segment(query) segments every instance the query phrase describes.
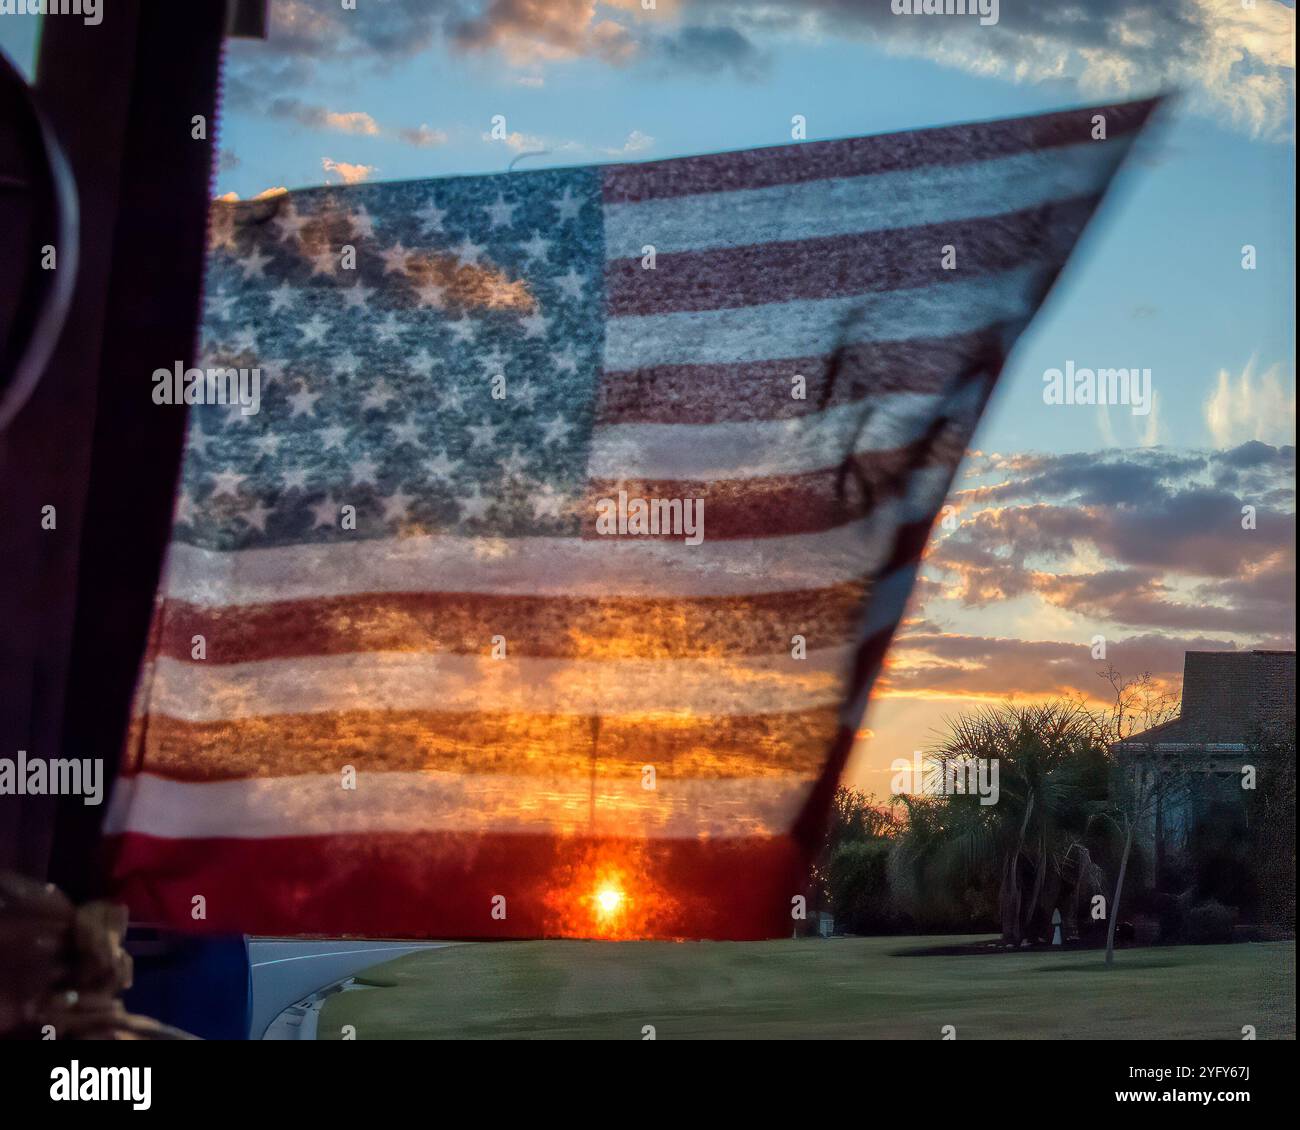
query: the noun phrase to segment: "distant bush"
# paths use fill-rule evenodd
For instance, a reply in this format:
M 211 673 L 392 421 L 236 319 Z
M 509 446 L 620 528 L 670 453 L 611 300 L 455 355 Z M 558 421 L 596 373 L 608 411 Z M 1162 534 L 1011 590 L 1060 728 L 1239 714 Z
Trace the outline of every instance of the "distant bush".
M 1202 944 L 1231 942 L 1237 912 L 1212 899 L 1194 906 L 1186 917 L 1185 934 L 1189 942 Z

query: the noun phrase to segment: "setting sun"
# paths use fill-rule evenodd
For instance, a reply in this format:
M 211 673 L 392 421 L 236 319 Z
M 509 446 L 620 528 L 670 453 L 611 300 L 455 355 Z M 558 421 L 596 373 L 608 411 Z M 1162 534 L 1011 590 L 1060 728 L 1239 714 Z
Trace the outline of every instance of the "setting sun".
M 611 885 L 607 885 L 598 890 L 595 897 L 599 914 L 603 917 L 613 916 L 619 910 L 623 903 L 624 895 L 620 889 Z

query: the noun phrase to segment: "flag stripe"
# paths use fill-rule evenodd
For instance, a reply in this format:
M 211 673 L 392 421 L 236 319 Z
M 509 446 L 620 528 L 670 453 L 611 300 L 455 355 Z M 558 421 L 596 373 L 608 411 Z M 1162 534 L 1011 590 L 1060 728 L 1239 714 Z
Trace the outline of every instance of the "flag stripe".
M 634 423 L 710 424 L 746 420 L 771 420 L 807 415 L 872 397 L 903 393 L 938 393 L 964 373 L 991 373 L 1000 365 L 1007 326 L 998 322 L 976 331 L 947 337 L 845 345 L 828 354 L 741 363 L 658 365 L 604 373 L 597 410 L 597 423 L 601 426 Z M 795 395 L 795 376 L 804 377 L 803 397 Z
M 443 535 L 224 551 L 172 543 L 163 583 L 165 600 L 214 607 L 260 604 L 349 594 L 440 591 L 462 593 L 590 598 L 607 596 L 680 598 L 804 591 L 857 580 L 890 553 L 893 532 L 886 523 L 870 518 L 821 532 L 748 541 L 710 541 L 697 546 L 651 540 L 557 538 L 497 539 Z
M 842 405 L 817 413 L 783 420 L 724 422 L 712 424 L 633 424 L 605 426 L 596 434 L 589 459 L 589 473 L 594 480 L 643 479 L 701 479 L 740 480 L 799 474 L 834 467 L 854 454 L 891 454 L 914 447 L 947 397 L 942 393 L 898 393 L 868 401 Z
M 911 170 L 817 180 L 802 184 L 743 189 L 606 206 L 605 213 L 606 249 L 609 258 L 641 261 L 649 245 L 659 258 L 674 253 L 793 240 L 816 240 L 926 225 L 947 225 L 1033 208 L 1078 196 L 1079 186 L 1103 183 L 1121 157 L 1116 147 L 1091 142 L 955 165 L 939 164 Z
M 536 775 L 622 772 L 647 765 L 674 776 L 708 778 L 812 775 L 818 770 L 838 726 L 838 707 L 828 706 L 802 711 L 745 715 L 557 715 L 399 710 L 338 711 L 319 714 L 282 714 L 213 722 L 189 722 L 159 714 L 135 720 L 133 737 L 142 759 L 125 769 L 136 773 L 144 764 L 154 776 L 193 781 L 341 772 L 343 764 L 365 773 L 428 770 Z
M 675 779 L 661 773 L 653 790 L 643 787 L 640 771 L 630 768 L 621 778 L 580 776 L 575 778 L 448 772 L 430 769 L 364 775 L 355 789 L 342 787 L 340 773 L 202 782 L 175 781 L 145 773 L 121 780 L 105 822 L 112 833 L 143 832 L 174 839 L 201 839 L 218 836 L 247 840 L 297 836 L 469 831 L 493 833 L 548 832 L 558 835 L 632 835 L 649 838 L 685 838 L 700 835 L 721 839 L 779 834 L 790 826 L 811 789 L 812 778 L 786 777 Z
M 518 658 L 497 659 L 453 654 L 374 652 L 210 665 L 157 657 L 150 678 L 151 711 L 190 721 L 211 721 L 287 713 L 306 713 L 382 708 L 470 712 L 486 709 L 508 712 L 597 714 L 662 713 L 745 714 L 804 709 L 839 701 L 843 691 L 841 675 L 849 668 L 851 649 L 832 647 L 808 652 L 807 658 L 749 656 L 720 658 L 589 660 Z
M 606 265 L 606 292 L 609 314 L 618 317 L 756 306 L 772 303 L 914 289 L 1001 272 L 1030 263 L 1059 261 L 1061 248 L 1072 246 L 1095 206 L 1096 197 L 1077 197 L 997 217 L 912 227 L 890 231 L 756 244 L 714 250 L 658 255 L 655 270 L 643 269 L 640 259 L 617 259 Z
M 1151 100 L 991 122 L 974 123 L 886 135 L 826 141 L 811 141 L 760 149 L 606 167 L 602 172 L 602 191 L 607 205 L 708 193 L 805 183 L 835 177 L 885 173 L 934 166 L 952 166 L 1033 151 L 1077 145 L 1093 140 L 1095 116 L 1104 116 L 1107 139 L 1116 140 L 1141 128 L 1159 100 Z
M 865 581 L 806 591 L 679 599 L 548 597 L 444 592 L 366 593 L 216 609 L 182 603 L 169 604 L 158 643 L 158 654 L 183 661 L 192 658 L 195 635 L 204 637 L 203 663 L 218 664 L 371 651 L 415 651 L 486 655 L 493 649 L 493 624 L 506 639 L 510 656 L 599 659 L 699 657 L 789 652 L 791 632 L 798 632 L 822 646 L 852 639 L 865 593 Z
M 637 896 L 648 890 L 662 897 L 645 898 L 634 931 L 638 936 L 760 938 L 789 933 L 791 895 L 802 890 L 802 852 L 789 837 L 653 840 L 527 835 L 438 833 L 341 835 L 266 839 L 163 839 L 131 832 L 118 844 L 119 891 L 143 922 L 190 922 L 193 893 L 204 892 L 208 917 L 201 925 L 212 931 L 290 936 L 317 934 L 386 937 L 524 938 L 580 935 L 591 927 L 580 900 L 589 896 L 594 870 L 603 862 L 620 864 Z
M 1040 267 L 1021 267 L 996 275 L 875 294 L 773 303 L 762 306 L 610 318 L 607 323 L 604 357 L 605 369 L 620 370 L 668 364 L 764 361 L 778 356 L 826 354 L 841 345 L 872 341 L 902 341 L 975 331 L 999 322 L 1026 320 L 1047 282 Z

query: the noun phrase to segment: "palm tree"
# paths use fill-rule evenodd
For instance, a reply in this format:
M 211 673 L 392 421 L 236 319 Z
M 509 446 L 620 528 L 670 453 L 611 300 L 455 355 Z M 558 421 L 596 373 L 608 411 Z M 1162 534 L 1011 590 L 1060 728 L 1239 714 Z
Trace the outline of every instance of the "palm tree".
M 1094 717 L 1078 703 L 1053 703 L 992 708 L 948 720 L 947 729 L 930 753 L 931 772 L 926 799 L 904 798 L 910 820 L 897 848 L 899 868 L 914 873 L 917 891 L 932 892 L 937 882 L 951 892 L 960 882 L 986 884 L 996 875 L 998 917 L 1003 942 L 1018 945 L 1041 906 L 1048 878 L 1067 883 L 1078 868 L 1068 862 L 1085 833 L 1090 805 L 1106 794 L 1105 750 Z M 944 793 L 940 784 L 980 760 L 998 763 L 997 803 L 981 804 L 979 795 Z

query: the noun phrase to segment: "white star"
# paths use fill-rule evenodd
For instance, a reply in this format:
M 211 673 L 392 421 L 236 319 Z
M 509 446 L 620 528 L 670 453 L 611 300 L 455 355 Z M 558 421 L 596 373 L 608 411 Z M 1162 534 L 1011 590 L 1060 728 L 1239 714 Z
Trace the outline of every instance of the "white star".
M 384 321 L 376 324 L 373 328 L 375 335 L 381 343 L 397 341 L 399 332 L 402 326 L 394 313 L 390 311 Z
M 211 439 L 202 429 L 197 417 L 191 415 L 190 419 L 191 423 L 187 438 L 187 446 L 201 457 L 207 457 L 207 446 Z
M 252 446 L 261 454 L 269 458 L 274 458 L 277 454 L 282 441 L 280 436 L 274 433 L 267 433 L 253 439 Z
M 369 295 L 373 293 L 374 289 L 367 286 L 359 280 L 341 293 L 346 305 L 351 308 L 367 308 Z
M 338 267 L 338 263 L 332 250 L 327 248 L 311 257 L 311 278 L 321 274 L 332 276 L 336 274 Z
M 453 337 L 462 342 L 470 342 L 474 340 L 476 334 L 476 330 L 471 320 L 463 313 L 460 318 L 454 321 L 447 321 L 446 327 Z
M 350 214 L 348 220 L 354 234 L 367 238 L 373 238 L 375 233 L 373 219 L 363 205 L 359 205 L 356 211 Z
M 431 373 L 435 361 L 426 348 L 423 347 L 407 361 L 411 371 L 423 377 L 428 377 Z
M 528 260 L 547 258 L 552 241 L 542 239 L 540 232 L 535 231 L 530 239 L 520 244 Z
M 392 433 L 394 445 L 408 443 L 414 446 L 419 446 L 419 426 L 412 417 L 408 416 L 406 420 L 400 423 L 387 425 Z
M 573 429 L 573 425 L 566 421 L 562 415 L 558 413 L 550 421 L 543 422 L 543 443 L 548 444 L 562 442 Z
M 301 469 L 284 470 L 281 476 L 282 490 L 286 492 L 293 489 L 304 490 L 306 486 L 307 472 Z
M 418 297 L 418 306 L 423 307 L 427 306 L 437 309 L 445 308 L 445 288 L 437 284 L 431 282 L 423 285 L 417 289 L 416 293 Z
M 464 394 L 462 389 L 455 385 L 447 385 L 439 391 L 439 406 L 445 412 L 461 413 L 464 408 Z
M 241 328 L 231 339 L 231 346 L 237 352 L 259 353 L 257 333 L 251 328 L 246 326 Z
M 427 235 L 435 231 L 443 231 L 442 219 L 446 214 L 446 210 L 438 208 L 435 203 L 431 202 L 423 208 L 418 210 L 414 214 L 421 222 L 421 234 Z
M 499 460 L 499 464 L 506 478 L 519 478 L 528 465 L 528 461 L 518 446 L 514 446 L 509 455 Z
M 467 235 L 461 243 L 452 249 L 461 261 L 470 265 L 476 265 L 484 249 L 484 245 L 475 244 Z
M 310 392 L 303 384 L 297 392 L 287 397 L 288 401 L 292 406 L 291 418 L 301 415 L 315 416 L 314 403 L 320 399 L 322 394 Z
M 309 508 L 313 514 L 314 518 L 313 528 L 334 526 L 338 517 L 338 506 L 331 493 L 320 502 Z
M 335 375 L 342 375 L 355 376 L 360 366 L 360 360 L 353 351 L 349 349 L 340 354 L 334 361 L 333 366 Z
M 175 511 L 175 523 L 193 524 L 193 519 L 197 512 L 193 498 L 189 491 L 185 490 L 179 495 Z
M 208 317 L 222 320 L 229 319 L 231 309 L 236 301 L 236 297 L 226 295 L 224 289 L 220 289 L 214 293 L 207 296 L 205 300 L 205 307 Z
M 298 331 L 303 335 L 300 344 L 314 343 L 323 341 L 325 333 L 329 329 L 330 323 L 316 313 L 309 321 L 297 325 Z
M 252 528 L 262 533 L 266 533 L 266 522 L 272 511 L 263 506 L 260 500 L 255 500 L 252 505 L 239 512 L 236 516 L 242 519 Z
M 264 266 L 271 261 L 271 257 L 262 255 L 258 248 L 254 245 L 247 256 L 237 260 L 244 280 L 256 277 L 260 278 L 264 277 Z
M 552 363 L 557 371 L 565 371 L 576 374 L 577 364 L 572 347 L 567 345 L 563 350 L 554 351 L 551 356 Z
M 238 425 L 243 426 L 252 422 L 252 414 L 246 414 L 243 410 L 243 405 L 237 401 L 224 406 L 227 425 Z
M 573 196 L 570 188 L 566 186 L 563 195 L 551 203 L 558 211 L 560 223 L 577 217 L 583 205 L 583 201 Z
M 520 320 L 520 325 L 524 328 L 524 338 L 544 337 L 550 320 L 541 314 L 540 310 L 536 310 Z
M 361 485 L 366 483 L 377 485 L 376 475 L 378 471 L 378 465 L 367 456 L 353 462 L 350 467 L 353 485 Z
M 480 519 L 485 518 L 491 501 L 482 495 L 479 488 L 476 484 L 470 494 L 460 496 L 457 501 L 462 511 L 462 520 Z
M 363 399 L 362 406 L 363 411 L 373 408 L 384 410 L 389 402 L 396 397 L 382 377 L 371 387 Z
M 233 251 L 237 250 L 236 229 L 233 208 L 224 204 L 219 207 L 214 205 L 212 212 L 212 218 L 209 239 L 211 250 L 226 249 Z
M 384 274 L 386 275 L 395 271 L 406 272 L 405 262 L 411 252 L 399 241 L 391 247 L 379 253 L 384 262 Z
M 461 465 L 461 461 L 449 459 L 444 447 L 436 457 L 424 461 L 423 466 L 428 477 L 450 482 Z
M 562 518 L 565 499 L 563 495 L 555 491 L 549 483 L 544 483 L 534 491 L 531 499 L 534 520 L 544 517 Z
M 513 212 L 518 208 L 518 204 L 505 202 L 504 197 L 501 194 L 493 205 L 484 206 L 483 210 L 487 212 L 493 228 L 502 227 L 507 227 L 511 225 Z
M 285 280 L 279 286 L 267 293 L 271 303 L 269 312 L 273 314 L 289 306 L 296 298 L 296 290 Z
M 526 379 L 513 387 L 513 398 L 521 402 L 530 409 L 534 407 L 538 389 L 530 379 Z
M 506 357 L 498 348 L 494 347 L 489 353 L 480 358 L 479 363 L 485 376 L 491 377 L 502 374 Z
M 413 500 L 413 496 L 406 495 L 400 488 L 392 494 L 381 500 L 384 508 L 383 518 L 384 522 L 394 522 L 407 519 L 409 504 Z
M 343 450 L 347 433 L 345 428 L 339 425 L 334 425 L 318 430 L 316 434 L 320 439 L 322 452 L 334 449 Z
M 563 276 L 553 279 L 554 284 L 567 294 L 570 298 L 576 301 L 581 299 L 583 295 L 583 278 L 571 266 L 568 272 Z
M 304 216 L 297 212 L 294 202 L 290 199 L 284 202 L 273 222 L 276 227 L 277 235 L 280 242 L 284 242 L 288 238 L 300 239 L 303 227 L 310 222 L 310 217 Z
M 495 435 L 499 428 L 486 422 L 480 425 L 469 425 L 465 428 L 474 438 L 474 447 L 490 446 L 494 443 Z
M 274 358 L 261 359 L 259 366 L 261 373 L 262 388 L 268 388 L 282 378 L 285 363 L 284 359 Z
M 210 475 L 214 484 L 214 489 L 209 497 L 209 501 L 228 494 L 233 497 L 238 497 L 238 489 L 248 476 L 231 470 L 227 470 Z

